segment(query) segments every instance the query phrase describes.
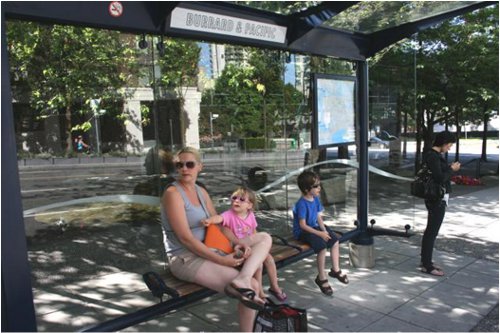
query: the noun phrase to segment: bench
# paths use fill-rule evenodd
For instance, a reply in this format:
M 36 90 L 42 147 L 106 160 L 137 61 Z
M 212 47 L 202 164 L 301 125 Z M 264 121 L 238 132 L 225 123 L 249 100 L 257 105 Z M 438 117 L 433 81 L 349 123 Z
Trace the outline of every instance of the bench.
M 157 316 L 162 315 L 216 294 L 218 292 L 196 284 L 180 280 L 173 276 L 168 269 L 160 274 L 152 274 L 159 278 L 157 282 L 153 281 L 152 285 L 147 287 L 152 291 L 153 296 L 160 298 L 159 303 L 96 325 L 82 330 L 84 332 L 105 332 L 118 331 L 123 329 L 146 321 Z M 314 254 L 313 250 L 309 245 L 296 240 L 292 238 L 283 238 L 275 235 L 271 235 L 278 241 L 273 240 L 273 245 L 270 252 L 275 260 L 276 268 L 279 269 L 308 257 Z M 335 230 L 339 237 L 339 241 L 342 243 L 359 234 L 359 228 L 344 234 Z M 163 301 L 163 295 L 167 294 L 171 297 L 167 300 Z M 144 274 L 145 280 L 150 272 Z M 164 285 L 157 290 L 158 284 Z

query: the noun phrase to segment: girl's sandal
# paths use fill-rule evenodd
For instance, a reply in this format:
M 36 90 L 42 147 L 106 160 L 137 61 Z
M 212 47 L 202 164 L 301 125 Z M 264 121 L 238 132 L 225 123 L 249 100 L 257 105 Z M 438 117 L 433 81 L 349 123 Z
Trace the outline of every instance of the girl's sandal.
M 315 282 L 318 286 L 323 294 L 330 296 L 333 294 L 333 290 L 329 284 L 327 279 L 323 280 L 320 280 L 318 275 L 315 280 Z M 325 283 L 327 284 L 325 287 Z
M 342 270 L 340 270 L 336 272 L 332 271 L 334 270 L 332 268 L 328 274 L 330 277 L 335 278 L 341 282 L 345 284 L 348 284 L 349 282 L 348 278 L 346 274 L 342 274 Z

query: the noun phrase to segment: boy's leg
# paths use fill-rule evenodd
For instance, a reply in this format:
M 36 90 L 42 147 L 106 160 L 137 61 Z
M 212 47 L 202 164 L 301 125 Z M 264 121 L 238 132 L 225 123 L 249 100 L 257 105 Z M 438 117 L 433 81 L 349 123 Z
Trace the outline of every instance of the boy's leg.
M 327 278 L 325 272 L 325 263 L 326 253 L 326 249 L 322 249 L 317 255 L 317 263 L 318 273 L 319 279 L 324 280 Z
M 334 272 L 338 272 L 340 270 L 339 259 L 340 255 L 339 254 L 339 250 L 340 246 L 338 241 L 331 247 L 330 251 L 331 257 L 332 268 Z

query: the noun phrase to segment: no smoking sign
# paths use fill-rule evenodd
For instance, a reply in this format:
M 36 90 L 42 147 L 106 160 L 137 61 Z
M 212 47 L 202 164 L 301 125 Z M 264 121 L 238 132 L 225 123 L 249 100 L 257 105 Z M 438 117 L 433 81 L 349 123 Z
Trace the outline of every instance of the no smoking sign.
M 117 1 L 114 1 L 110 3 L 108 9 L 110 15 L 114 17 L 120 17 L 123 13 L 123 6 L 121 2 Z

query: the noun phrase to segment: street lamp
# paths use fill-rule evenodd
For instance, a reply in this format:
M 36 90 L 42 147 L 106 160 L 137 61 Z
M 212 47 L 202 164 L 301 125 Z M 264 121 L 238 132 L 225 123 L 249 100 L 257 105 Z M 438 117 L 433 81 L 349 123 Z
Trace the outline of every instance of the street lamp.
M 212 148 L 214 148 L 214 144 L 213 131 L 213 119 L 216 119 L 220 116 L 217 114 L 212 114 L 212 112 L 210 112 L 210 128 L 211 140 Z
M 99 128 L 99 124 L 98 120 L 99 116 L 100 116 L 106 113 L 106 110 L 102 109 L 98 110 L 101 101 L 100 97 L 99 99 L 91 99 L 90 102 L 90 106 L 93 112 L 93 114 L 95 125 L 96 139 L 97 153 L 99 156 L 100 152 L 100 147 Z

